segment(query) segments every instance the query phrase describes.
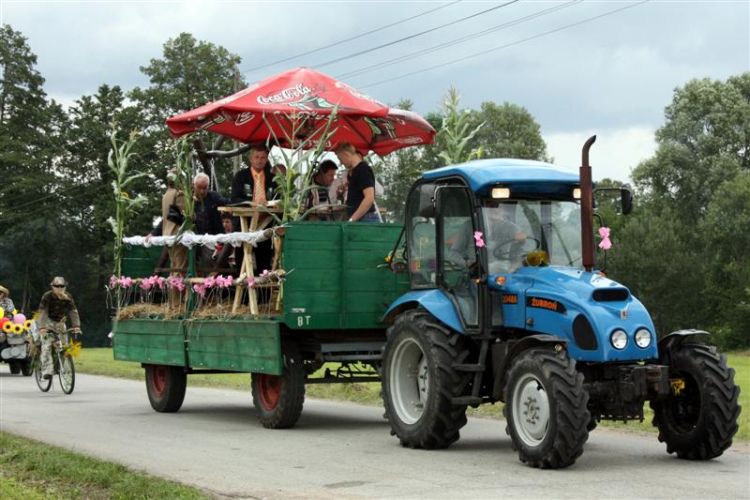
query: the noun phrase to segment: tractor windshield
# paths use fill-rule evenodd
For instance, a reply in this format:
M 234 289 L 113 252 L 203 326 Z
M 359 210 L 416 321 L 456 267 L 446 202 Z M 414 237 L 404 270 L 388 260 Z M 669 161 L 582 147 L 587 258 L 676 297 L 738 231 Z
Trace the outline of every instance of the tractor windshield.
M 482 211 L 486 231 L 485 240 L 489 262 L 489 270 L 491 274 L 514 272 L 520 265 L 549 265 L 580 266 L 581 255 L 580 204 L 576 201 L 544 200 L 510 200 L 484 200 Z

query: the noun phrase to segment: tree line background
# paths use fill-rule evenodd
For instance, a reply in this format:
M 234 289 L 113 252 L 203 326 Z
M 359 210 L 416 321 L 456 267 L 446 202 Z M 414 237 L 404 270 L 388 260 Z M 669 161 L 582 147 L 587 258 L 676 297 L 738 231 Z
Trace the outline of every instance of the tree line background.
M 132 186 L 130 195 L 144 194 L 150 201 L 129 223 L 125 234 L 146 234 L 159 210 L 166 168 L 174 163 L 173 143 L 164 124 L 167 117 L 228 95 L 247 85 L 236 72 L 241 58 L 218 46 L 184 33 L 164 43 L 162 58 L 154 58 L 139 69 L 149 78 L 149 86 L 127 90 L 103 82 L 93 95 L 83 95 L 66 109 L 45 94 L 43 77 L 36 68 L 36 57 L 22 34 L 7 24 L 0 27 L 0 284 L 10 288 L 18 309 L 33 312 L 53 276 L 65 275 L 81 312 L 87 345 L 104 345 L 110 326 L 105 287 L 112 270 L 112 234 L 106 219 L 113 214 L 112 175 L 107 166 L 110 133 L 114 128 L 123 138 L 136 129 L 140 134 L 132 161 L 134 171 L 148 173 Z M 657 152 L 634 169 L 635 210 L 628 218 L 617 214 L 617 201 L 611 196 L 599 197 L 599 210 L 612 232 L 613 248 L 606 257 L 606 273 L 625 284 L 648 308 L 661 335 L 680 328 L 708 329 L 725 349 L 750 347 L 750 72 L 723 80 L 691 80 L 675 90 L 671 103 L 666 103 L 664 125 L 656 132 Z M 403 149 L 384 158 L 375 168 L 386 192 L 379 202 L 397 222 L 403 217 L 403 202 L 410 186 L 422 171 L 445 165 L 452 155 L 550 160 L 537 122 L 525 108 L 511 103 L 483 102 L 478 109 L 459 109 L 457 93 L 451 88 L 443 106 L 425 117 L 439 132 L 435 146 Z M 216 166 L 226 190 L 232 171 L 231 160 L 219 160 Z M 459 142 L 449 132 L 458 130 L 471 137 Z M 406 99 L 393 105 L 409 109 L 412 103 Z M 605 178 L 599 186 L 619 185 Z

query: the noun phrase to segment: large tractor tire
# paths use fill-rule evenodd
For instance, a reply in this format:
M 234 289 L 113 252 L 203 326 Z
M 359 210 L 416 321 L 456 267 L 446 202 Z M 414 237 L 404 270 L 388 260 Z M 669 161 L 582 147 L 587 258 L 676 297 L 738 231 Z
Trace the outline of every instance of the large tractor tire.
M 584 376 L 576 371 L 575 362 L 568 357 L 566 351 L 555 352 L 545 348 L 535 348 L 522 353 L 513 361 L 504 390 L 505 398 L 504 415 L 507 423 L 506 432 L 510 435 L 513 447 L 517 452 L 521 461 L 533 467 L 547 469 L 563 468 L 572 465 L 582 453 L 584 445 L 588 438 L 588 429 L 591 419 L 587 406 L 588 394 L 583 387 Z
M 253 402 L 258 414 L 259 420 L 264 428 L 276 429 L 291 428 L 296 424 L 301 415 L 304 403 L 305 393 L 305 374 L 302 356 L 296 344 L 290 343 L 284 345 L 284 368 L 281 376 L 257 373 L 253 373 L 251 382 Z
M 717 353 L 715 347 L 695 344 L 685 344 L 670 353 L 670 380 L 682 379 L 684 387 L 675 389 L 674 384 L 672 392 L 668 398 L 651 402 L 654 413 L 653 423 L 659 430 L 658 441 L 666 443 L 668 453 L 675 453 L 680 458 L 692 460 L 705 460 L 717 457 L 731 446 L 733 437 L 738 429 L 738 419 L 741 409 L 738 403 L 740 389 L 734 382 L 734 370 L 727 366 L 726 357 Z
M 149 400 L 152 407 L 155 411 L 167 413 L 177 412 L 181 407 L 185 396 L 187 381 L 187 375 L 183 368 L 174 366 L 156 365 L 144 365 L 147 391 Z
M 459 431 L 466 423 L 466 405 L 452 405 L 452 398 L 463 395 L 470 382 L 470 374 L 455 371 L 452 365 L 466 362 L 469 352 L 464 338 L 443 326 L 428 313 L 422 310 L 411 310 L 400 315 L 388 331 L 383 364 L 383 396 L 386 415 L 391 427 L 391 433 L 398 437 L 402 446 L 413 448 L 435 449 L 446 448 L 459 439 Z

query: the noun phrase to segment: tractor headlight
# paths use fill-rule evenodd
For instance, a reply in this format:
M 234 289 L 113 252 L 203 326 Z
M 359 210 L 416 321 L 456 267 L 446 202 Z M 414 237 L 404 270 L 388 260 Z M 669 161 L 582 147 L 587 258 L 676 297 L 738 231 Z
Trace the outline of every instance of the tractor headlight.
M 644 348 L 648 347 L 651 343 L 651 334 L 646 328 L 641 328 L 636 331 L 635 336 L 635 342 L 639 348 Z
M 619 329 L 612 332 L 610 339 L 612 346 L 616 349 L 621 350 L 625 348 L 627 344 L 627 335 L 625 331 Z

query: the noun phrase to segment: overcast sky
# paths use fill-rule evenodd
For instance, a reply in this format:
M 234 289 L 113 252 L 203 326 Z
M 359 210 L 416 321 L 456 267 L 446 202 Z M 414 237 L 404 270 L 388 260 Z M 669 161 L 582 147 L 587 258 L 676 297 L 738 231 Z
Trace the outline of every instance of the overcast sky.
M 249 83 L 295 66 L 310 66 L 343 80 L 382 101 L 393 103 L 404 97 L 412 100 L 418 113 L 437 110 L 449 86 L 457 86 L 464 106 L 477 108 L 482 101 L 509 102 L 528 108 L 540 125 L 550 153 L 560 165 L 575 166 L 580 163 L 580 146 L 594 132 L 600 137 L 591 154 L 595 178 L 612 177 L 626 181 L 631 169 L 654 152 L 653 132 L 663 123 L 663 110 L 672 98 L 673 90 L 693 78 L 723 79 L 750 70 L 750 3 L 746 1 L 603 1 L 379 2 L 119 1 L 70 1 L 0 0 L 0 21 L 23 33 L 38 58 L 38 69 L 46 79 L 45 89 L 50 96 L 67 104 L 105 83 L 128 89 L 149 84 L 138 68 L 161 56 L 163 43 L 182 32 L 192 33 L 196 38 L 221 45 L 242 58 L 240 68 Z M 335 46 L 276 64 L 272 63 L 386 26 L 392 26 Z M 403 57 L 401 61 L 386 66 L 367 68 Z M 380 45 L 388 46 L 351 57 Z M 249 69 L 270 64 L 253 72 Z

